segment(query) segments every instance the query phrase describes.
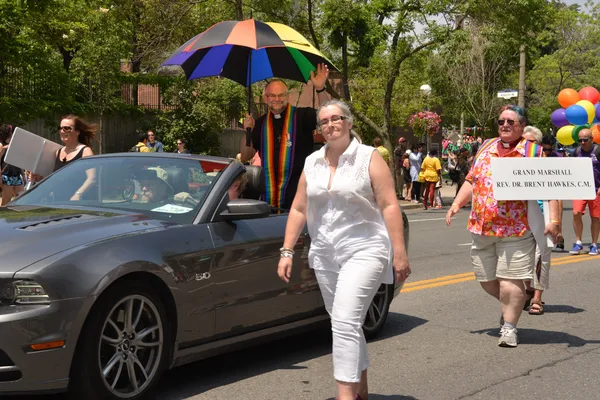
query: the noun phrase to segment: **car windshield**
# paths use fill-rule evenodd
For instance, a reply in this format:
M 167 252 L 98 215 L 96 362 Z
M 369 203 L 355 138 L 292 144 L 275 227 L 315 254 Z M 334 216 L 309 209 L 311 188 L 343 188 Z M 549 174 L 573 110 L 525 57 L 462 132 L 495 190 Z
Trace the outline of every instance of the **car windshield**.
M 141 213 L 153 218 L 179 223 L 191 223 L 222 170 L 227 166 L 227 162 L 220 162 L 178 158 L 133 156 L 103 157 L 82 159 L 61 169 L 11 203 L 11 206 L 38 205 L 64 207 L 88 207 L 135 212 Z

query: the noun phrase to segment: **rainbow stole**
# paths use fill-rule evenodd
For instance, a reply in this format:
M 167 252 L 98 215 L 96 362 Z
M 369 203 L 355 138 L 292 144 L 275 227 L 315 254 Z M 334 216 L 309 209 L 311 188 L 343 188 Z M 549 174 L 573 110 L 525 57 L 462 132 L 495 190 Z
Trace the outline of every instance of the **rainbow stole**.
M 284 114 L 284 120 L 279 153 L 278 165 L 275 165 L 274 157 L 276 136 L 273 126 L 273 115 L 271 111 L 268 112 L 263 124 L 262 136 L 261 157 L 263 157 L 263 169 L 265 172 L 266 194 L 266 202 L 275 207 L 281 208 L 285 198 L 285 194 L 291 173 L 294 160 L 294 151 L 296 139 L 296 108 L 288 104 Z
M 532 142 L 526 141 L 524 148 L 524 157 L 542 157 L 542 146 Z M 474 164 L 475 164 L 481 153 L 487 149 L 491 147 L 497 145 L 501 138 L 495 138 L 493 139 L 489 139 L 484 142 L 480 147 L 477 152 L 474 158 Z

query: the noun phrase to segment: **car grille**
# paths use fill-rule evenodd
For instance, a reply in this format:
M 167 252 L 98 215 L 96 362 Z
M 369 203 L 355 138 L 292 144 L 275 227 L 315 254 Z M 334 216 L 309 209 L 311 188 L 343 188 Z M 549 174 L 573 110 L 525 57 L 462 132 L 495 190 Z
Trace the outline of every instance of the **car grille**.
M 13 361 L 10 358 L 4 351 L 0 350 L 0 382 L 7 382 L 16 381 L 22 378 L 22 374 L 20 370 L 15 366 Z

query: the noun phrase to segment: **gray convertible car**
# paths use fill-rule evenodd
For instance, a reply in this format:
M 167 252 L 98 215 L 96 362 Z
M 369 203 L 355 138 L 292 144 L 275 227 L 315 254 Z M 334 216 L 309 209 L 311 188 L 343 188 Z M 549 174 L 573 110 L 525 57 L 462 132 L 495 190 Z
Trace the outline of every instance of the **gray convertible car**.
M 304 233 L 296 245 L 292 280 L 287 285 L 277 277 L 276 268 L 287 219 L 286 211 L 273 209 L 259 199 L 263 182 L 261 169 L 223 158 L 158 153 L 130 153 L 89 157 L 70 164 L 50 176 L 0 211 L 0 395 L 12 393 L 69 391 L 76 399 L 140 399 L 149 395 L 166 369 L 306 328 L 328 320 L 315 277 L 308 265 L 309 236 Z M 399 293 L 401 284 L 381 286 L 369 310 L 364 329 L 369 338 L 377 334 L 384 325 L 392 299 Z M 235 192 L 236 182 L 247 181 L 244 190 Z M 403 213 L 406 241 L 408 237 L 408 221 Z M 74 197 L 86 185 L 85 192 Z

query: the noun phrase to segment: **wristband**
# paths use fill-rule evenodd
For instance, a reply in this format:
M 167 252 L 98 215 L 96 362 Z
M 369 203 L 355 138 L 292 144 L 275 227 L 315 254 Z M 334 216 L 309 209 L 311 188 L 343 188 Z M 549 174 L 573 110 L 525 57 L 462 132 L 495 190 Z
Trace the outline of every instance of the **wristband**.
M 316 93 L 321 93 L 325 91 L 326 91 L 326 86 L 325 86 L 321 89 L 316 89 Z
M 83 194 L 82 192 L 77 191 L 74 193 L 80 196 L 84 195 Z
M 556 225 L 561 225 L 560 221 L 559 221 L 555 219 L 551 219 L 550 222 L 553 223 L 558 224 Z
M 280 254 L 280 258 L 288 258 L 293 259 L 293 253 L 287 252 L 281 252 Z
M 278 250 L 283 253 L 283 252 L 287 252 L 293 254 L 295 254 L 295 251 L 293 249 L 284 247 L 282 247 Z

